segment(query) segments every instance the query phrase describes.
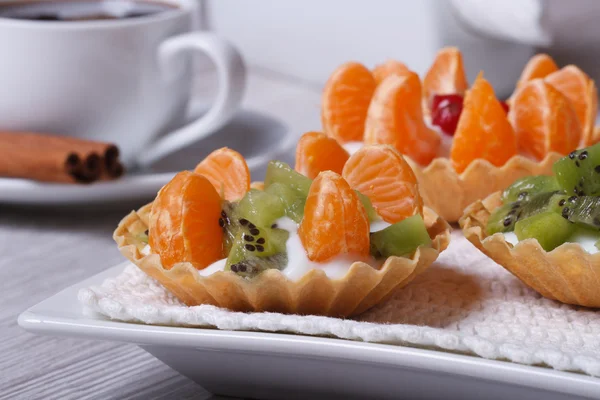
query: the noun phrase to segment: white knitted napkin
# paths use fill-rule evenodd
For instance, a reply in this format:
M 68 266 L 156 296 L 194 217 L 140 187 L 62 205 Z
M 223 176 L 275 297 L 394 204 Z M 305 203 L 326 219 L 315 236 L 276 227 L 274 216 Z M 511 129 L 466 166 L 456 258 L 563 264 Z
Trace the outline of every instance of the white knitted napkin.
M 286 315 L 271 313 L 246 313 L 232 312 L 212 306 L 185 307 L 159 284 L 133 265 L 127 266 L 123 272 L 115 278 L 106 280 L 101 286 L 79 290 L 79 301 L 87 308 L 116 320 L 178 326 L 211 327 L 227 330 L 257 330 L 271 332 L 291 332 L 308 335 L 328 335 L 344 339 L 400 345 L 419 346 L 472 354 L 491 359 L 502 359 L 524 364 L 546 365 L 559 370 L 579 371 L 594 376 L 600 376 L 600 311 L 570 306 L 546 299 L 527 287 L 511 274 L 487 258 L 469 243 L 460 232 L 453 232 L 450 247 L 440 257 L 438 261 L 408 286 L 397 291 L 390 299 L 353 320 L 311 316 Z

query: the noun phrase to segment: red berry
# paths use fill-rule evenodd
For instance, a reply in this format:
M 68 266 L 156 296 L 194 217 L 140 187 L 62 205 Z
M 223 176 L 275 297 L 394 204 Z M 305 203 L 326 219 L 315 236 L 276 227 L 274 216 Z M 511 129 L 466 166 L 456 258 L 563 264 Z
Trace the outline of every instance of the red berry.
M 436 95 L 433 97 L 432 104 L 432 114 L 436 112 L 442 102 L 443 101 L 445 105 L 447 101 L 454 104 L 463 103 L 463 96 L 456 94 L 451 94 L 449 95 Z
M 509 110 L 509 106 L 506 102 L 502 101 L 500 101 L 500 103 L 506 113 L 508 114 Z
M 442 132 L 453 137 L 463 108 L 463 97 L 459 95 L 437 95 L 433 97 L 432 110 L 432 124 L 441 128 Z

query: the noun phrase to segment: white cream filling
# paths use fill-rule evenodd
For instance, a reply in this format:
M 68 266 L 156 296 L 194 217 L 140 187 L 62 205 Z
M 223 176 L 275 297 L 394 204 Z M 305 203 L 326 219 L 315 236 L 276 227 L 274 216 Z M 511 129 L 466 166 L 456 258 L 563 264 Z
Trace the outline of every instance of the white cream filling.
M 300 279 L 312 269 L 320 269 L 331 279 L 340 279 L 344 277 L 353 263 L 357 261 L 362 261 L 376 268 L 382 264 L 382 260 L 376 260 L 371 257 L 362 258 L 350 255 L 340 255 L 322 263 L 310 261 L 298 235 L 298 226 L 294 221 L 284 216 L 276 221 L 278 228 L 289 231 L 289 237 L 286 243 L 286 248 L 288 259 L 288 264 L 281 272 L 290 279 L 296 281 Z M 216 272 L 224 270 L 226 263 L 226 259 L 222 259 L 215 262 L 199 272 L 200 276 L 208 276 Z M 371 231 L 381 230 L 390 225 L 384 221 L 376 221 L 371 226 Z
M 599 249 L 595 245 L 596 241 L 600 238 L 600 236 L 596 234 L 578 231 L 569 238 L 567 242 L 580 244 L 587 253 L 593 254 L 599 252 Z M 506 232 L 503 233 L 505 240 L 515 246 L 519 241 L 515 233 L 513 232 Z

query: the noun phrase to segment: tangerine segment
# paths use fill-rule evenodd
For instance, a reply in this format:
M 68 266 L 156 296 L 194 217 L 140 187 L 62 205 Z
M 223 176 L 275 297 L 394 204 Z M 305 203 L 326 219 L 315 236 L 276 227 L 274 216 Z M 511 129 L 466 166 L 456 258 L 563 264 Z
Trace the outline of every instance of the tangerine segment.
M 429 109 L 431 109 L 431 104 L 434 96 L 442 94 L 464 94 L 468 86 L 461 52 L 455 47 L 447 47 L 440 50 L 437 54 L 435 60 L 423 79 L 424 99 Z
M 377 88 L 369 107 L 365 127 L 365 134 L 364 143 L 369 144 L 390 144 L 403 154 L 408 156 L 420 164 L 427 165 L 437 154 L 440 143 L 440 138 L 436 132 L 428 128 L 424 122 L 421 101 L 421 85 L 418 75 L 413 72 L 409 72 L 404 76 L 392 75 L 385 79 Z
M 550 56 L 541 52 L 532 57 L 525 66 L 517 82 L 517 88 L 518 88 L 527 82 L 539 78 L 544 78 L 554 72 L 559 70 L 558 66 Z
M 471 88 L 467 93 L 464 102 L 463 108 L 452 144 L 450 153 L 450 157 L 457 172 L 463 172 L 471 162 L 477 159 L 484 159 L 497 166 L 501 166 L 512 157 L 517 154 L 517 145 L 516 136 L 507 118 L 505 111 L 496 97 L 492 86 L 480 74 Z
M 371 72 L 362 64 L 351 62 L 342 65 L 332 74 L 326 83 L 322 97 L 322 111 L 321 115 L 323 128 L 326 134 L 332 137 L 341 143 L 352 141 L 361 141 L 363 137 L 365 120 L 370 101 L 376 86 L 375 80 Z
M 221 212 L 221 198 L 209 180 L 203 176 L 188 171 L 184 171 L 179 173 L 160 190 L 152 206 L 149 221 L 149 244 L 152 250 L 159 255 L 164 268 L 171 269 L 176 263 L 189 262 L 198 270 L 202 269 L 222 258 L 222 230 L 218 223 Z
M 343 167 L 349 157 L 348 153 L 336 140 L 325 135 L 319 132 L 306 132 L 300 139 L 297 145 L 296 152 L 295 170 L 304 175 L 312 179 L 316 177 L 320 172 L 328 170 L 341 174 Z
M 413 171 L 402 155 L 389 145 L 371 145 L 362 148 L 352 155 L 344 167 L 342 174 L 352 188 L 369 197 L 377 213 L 387 222 L 393 224 L 416 214 L 422 215 L 423 209 L 423 201 L 420 195 L 416 177 Z
M 227 147 L 223 147 L 214 151 L 198 164 L 194 170 L 195 173 L 205 176 L 213 185 L 223 198 L 229 201 L 235 201 L 241 199 L 250 188 L 250 172 L 246 162 L 241 154 Z
M 517 91 L 513 100 L 513 106 L 509 113 L 509 119 L 516 133 L 519 151 L 529 154 L 540 160 L 544 158 L 547 153 L 554 151 L 562 154 L 566 154 L 577 148 L 581 138 L 581 128 L 575 112 L 569 100 L 555 88 L 541 79 L 535 79 L 524 84 Z
M 587 146 L 593 144 L 594 130 L 594 125 L 598 109 L 597 89 L 593 80 L 579 68 L 573 65 L 569 65 L 549 75 L 545 78 L 546 82 L 553 86 L 566 96 L 572 104 L 574 108 L 583 131 L 582 144 Z
M 366 212 L 357 194 L 341 176 L 331 171 L 324 171 L 317 176 L 310 187 L 304 210 L 304 216 L 299 227 L 299 236 L 310 260 L 318 262 L 324 262 L 340 254 L 351 254 L 361 257 L 368 256 L 370 248 L 369 224 Z
M 373 69 L 372 73 L 375 79 L 377 85 L 379 85 L 383 80 L 389 76 L 394 75 L 402 76 L 411 71 L 409 69 L 405 64 L 395 60 L 390 59 L 383 64 L 378 65 Z

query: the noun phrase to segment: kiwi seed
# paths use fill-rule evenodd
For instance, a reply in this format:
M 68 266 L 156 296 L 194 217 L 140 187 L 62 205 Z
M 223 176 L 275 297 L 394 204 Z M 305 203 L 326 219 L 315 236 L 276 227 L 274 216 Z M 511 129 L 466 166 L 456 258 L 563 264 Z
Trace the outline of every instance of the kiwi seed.
M 264 238 L 260 238 L 255 242 L 259 244 L 263 244 L 265 243 L 265 239 Z
M 250 244 L 246 244 L 245 246 L 246 250 L 251 251 L 255 251 L 255 246 Z

